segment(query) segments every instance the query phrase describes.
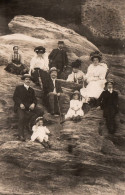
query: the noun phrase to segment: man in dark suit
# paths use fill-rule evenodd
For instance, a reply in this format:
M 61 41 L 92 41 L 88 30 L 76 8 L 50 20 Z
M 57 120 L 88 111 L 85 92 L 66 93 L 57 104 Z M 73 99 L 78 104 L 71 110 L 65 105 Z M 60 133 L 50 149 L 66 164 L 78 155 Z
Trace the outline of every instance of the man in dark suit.
M 107 81 L 106 86 L 107 89 L 104 91 L 102 93 L 98 99 L 98 103 L 101 107 L 101 108 L 103 111 L 103 115 L 106 120 L 107 130 L 108 128 L 109 134 L 114 134 L 116 131 L 115 117 L 118 112 L 118 94 L 115 90 L 114 92 L 113 86 L 114 84 L 112 80 L 108 80 L 110 81 Z
M 62 41 L 58 41 L 58 47 L 57 49 L 53 49 L 49 56 L 49 68 L 56 67 L 58 72 L 58 78 L 60 78 L 62 72 L 64 71 L 68 64 L 68 59 L 66 51 L 62 48 L 64 48 L 64 42 Z
M 25 126 L 34 115 L 35 119 L 37 116 L 37 111 L 36 104 L 37 106 L 37 101 L 34 90 L 30 87 L 31 77 L 29 74 L 26 74 L 22 76 L 22 80 L 24 80 L 24 84 L 16 87 L 15 91 L 14 92 L 13 99 L 15 103 L 14 106 L 14 110 L 17 114 L 18 118 L 18 128 L 19 138 L 21 141 L 25 141 L 24 134 L 24 128 Z
M 50 70 L 50 79 L 46 82 L 48 82 L 47 85 L 49 87 L 46 87 L 46 91 L 43 92 L 46 94 L 48 104 L 48 108 L 50 112 L 52 115 L 56 114 L 60 114 L 59 111 L 59 98 L 62 92 L 61 86 L 57 83 L 56 78 L 57 80 L 57 69 L 54 67 L 53 66 Z

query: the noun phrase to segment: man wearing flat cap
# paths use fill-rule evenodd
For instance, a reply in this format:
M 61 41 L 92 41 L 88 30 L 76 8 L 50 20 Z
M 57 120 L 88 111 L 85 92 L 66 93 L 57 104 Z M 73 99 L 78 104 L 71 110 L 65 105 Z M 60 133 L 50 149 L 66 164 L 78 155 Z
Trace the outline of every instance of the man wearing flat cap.
M 99 98 L 98 99 L 98 104 L 101 108 L 103 111 L 103 115 L 106 120 L 106 124 L 109 134 L 114 134 L 116 131 L 115 117 L 118 112 L 118 94 L 114 89 L 114 84 L 113 80 L 108 80 L 105 85 L 106 86 L 106 90 L 102 92 Z
M 56 78 L 57 80 L 57 69 L 54 67 L 53 66 L 50 70 L 50 79 L 48 80 L 48 84 L 45 90 L 44 89 L 46 105 L 48 105 L 48 109 L 49 111 L 52 115 L 57 114 L 59 114 L 59 98 L 62 92 L 61 86 L 57 83 Z
M 66 51 L 64 49 L 64 42 L 62 41 L 58 41 L 58 47 L 57 49 L 53 49 L 49 56 L 49 68 L 56 67 L 58 72 L 58 75 L 57 75 L 59 79 L 61 77 L 61 73 L 64 71 L 68 64 L 68 59 Z
M 17 86 L 14 92 L 13 99 L 15 104 L 14 105 L 14 110 L 16 114 L 17 112 L 18 120 L 18 130 L 19 138 L 21 141 L 25 141 L 24 132 L 24 127 L 28 124 L 29 120 L 33 117 L 37 117 L 37 111 L 36 104 L 37 106 L 37 101 L 34 90 L 30 87 L 30 83 L 32 78 L 29 74 L 26 74 L 22 76 L 22 80 L 24 80 L 24 84 L 22 85 Z

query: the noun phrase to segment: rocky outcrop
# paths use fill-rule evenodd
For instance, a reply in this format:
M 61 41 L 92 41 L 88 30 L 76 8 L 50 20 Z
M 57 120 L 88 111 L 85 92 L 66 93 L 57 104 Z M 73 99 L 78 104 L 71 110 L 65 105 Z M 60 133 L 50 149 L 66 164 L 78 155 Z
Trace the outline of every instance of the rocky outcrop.
M 36 46 L 43 45 L 46 49 L 46 50 L 49 54 L 52 50 L 52 49 L 57 47 L 57 44 L 58 40 L 64 40 L 66 49 L 68 54 L 69 61 L 69 65 L 73 60 L 79 58 L 83 61 L 87 61 L 89 57 L 89 55 L 92 51 L 97 50 L 97 47 L 95 46 L 85 38 L 74 32 L 73 30 L 65 28 L 39 17 L 27 16 L 17 16 L 9 23 L 9 27 L 10 29 L 14 34 L 2 36 L 0 38 L 0 46 L 1 50 L 0 57 L 0 61 L 1 65 L 5 63 L 7 63 L 8 55 L 12 51 L 12 47 L 15 45 L 19 45 L 21 51 L 22 51 L 25 61 L 26 64 L 29 65 L 30 61 L 34 54 L 34 49 Z M 82 65 L 85 66 L 85 64 Z
M 106 55 L 106 60 L 109 67 L 109 71 L 108 78 L 114 79 L 113 80 L 115 84 L 115 89 L 118 90 L 120 100 L 119 101 L 120 111 L 121 109 L 122 113 L 125 113 L 125 84 L 124 86 L 125 80 L 125 63 L 124 56 L 120 56 L 116 55 L 117 56 L 110 55 Z
M 124 153 L 125 145 L 125 131 L 124 133 L 125 123 L 124 115 L 120 112 L 117 117 L 117 123 L 118 127 L 115 136 L 108 136 L 105 124 L 102 118 L 102 111 L 93 109 L 86 114 L 81 122 L 77 123 L 70 121 L 60 124 L 59 117 L 53 119 L 49 114 L 45 114 L 45 118 L 51 119 L 51 125 L 47 124 L 51 132 L 50 141 L 52 148 L 47 150 L 42 147 L 39 143 L 31 142 L 30 139 L 31 132 L 25 131 L 27 140 L 23 143 L 17 140 L 17 118 L 13 111 L 13 102 L 12 98 L 14 90 L 17 84 L 21 84 L 20 77 L 3 71 L 5 66 L 0 66 L 1 81 L 0 86 L 1 95 L 0 100 L 0 120 L 1 118 L 0 131 L 1 134 L 0 139 L 0 171 L 1 175 L 0 180 L 0 195 L 6 195 L 11 194 L 20 195 L 24 194 L 28 195 L 51 194 L 64 194 L 107 195 L 125 195 L 125 189 L 124 185 L 125 175 L 125 157 Z M 27 67 L 33 54 L 34 47 L 41 44 L 47 48 L 47 52 L 56 45 L 54 36 L 54 31 L 51 31 L 52 33 L 51 39 L 46 37 L 42 40 L 33 37 L 21 34 L 13 34 L 0 37 L 1 59 L 1 65 L 6 65 L 8 54 L 12 48 L 13 45 L 19 45 L 23 53 Z M 83 46 L 83 39 L 73 32 L 72 36 L 77 37 L 76 43 L 71 36 L 72 31 L 64 29 L 64 36 L 68 35 L 65 41 L 68 49 L 68 53 L 70 61 L 80 57 L 84 62 L 86 58 L 86 65 L 81 67 L 84 71 L 88 66 L 89 62 L 87 57 L 90 51 L 92 51 L 97 48 L 88 42 L 84 42 L 89 45 Z M 111 56 L 104 56 L 110 68 L 110 72 L 109 77 L 114 78 L 117 82 L 116 88 L 123 98 L 124 96 L 124 64 L 123 58 L 117 56 L 116 58 Z M 63 106 L 62 110 L 66 112 L 68 108 L 70 99 L 67 93 L 62 100 L 63 102 Z M 55 35 L 58 34 L 58 30 L 55 26 Z M 123 73 L 117 71 L 120 67 Z M 121 107 L 123 110 L 123 100 Z M 23 28 L 21 23 L 20 29 Z M 51 29 L 53 28 L 54 24 L 52 24 Z M 82 53 L 81 48 L 85 51 Z M 31 33 L 31 28 L 29 32 Z
M 27 140 L 25 143 L 18 141 L 17 136 L 17 120 L 15 115 L 13 112 L 13 104 L 12 97 L 16 84 L 21 84 L 20 77 L 12 74 L 6 73 L 3 66 L 0 67 L 1 77 L 0 89 L 1 93 L 0 102 L 1 121 L 0 130 L 1 134 L 0 141 L 0 163 L 1 167 L 0 171 L 1 175 L 0 182 L 1 183 L 0 194 L 14 194 L 19 195 L 26 194 L 30 195 L 32 194 L 39 195 L 40 193 L 45 194 L 82 194 L 91 195 L 95 194 L 104 195 L 123 195 L 125 191 L 124 186 L 124 173 L 125 169 L 124 165 L 125 161 L 124 151 L 125 145 L 124 146 L 125 140 L 124 128 L 125 124 L 124 115 L 120 114 L 117 119 L 118 129 L 116 135 L 111 138 L 106 138 L 107 134 L 106 128 L 104 123 L 102 120 L 102 111 L 92 110 L 87 113 L 82 121 L 78 123 L 75 123 L 68 121 L 60 125 L 58 117 L 52 121 L 55 122 L 47 127 L 51 130 L 50 142 L 53 148 L 47 151 L 38 143 L 29 142 L 31 133 L 25 131 Z M 65 106 L 69 104 L 69 100 L 65 102 Z
M 64 40 L 66 44 L 66 46 L 69 51 L 72 50 L 72 52 L 75 53 L 73 50 L 75 48 L 75 44 L 77 48 L 77 54 L 79 57 L 86 54 L 90 53 L 92 50 L 96 50 L 97 49 L 92 43 L 88 41 L 85 37 L 81 36 L 74 31 L 61 26 L 46 20 L 44 18 L 38 17 L 29 16 L 25 16 L 21 15 L 23 16 L 16 16 L 9 24 L 9 29 L 14 33 L 21 33 L 30 36 L 42 39 L 42 40 L 47 39 L 51 42 L 53 39 L 54 41 L 54 47 L 57 47 L 57 44 L 58 40 Z M 51 45 L 48 46 L 51 48 Z
M 111 37 L 114 39 L 121 39 L 121 40 L 125 39 L 125 35 L 124 22 L 125 21 L 124 16 L 125 13 L 124 0 L 122 0 L 119 2 L 116 0 L 107 1 L 99 0 L 93 1 L 95 0 L 90 0 L 86 2 L 83 1 L 82 12 L 82 21 L 83 25 L 86 25 L 95 36 L 100 37 L 107 38 Z

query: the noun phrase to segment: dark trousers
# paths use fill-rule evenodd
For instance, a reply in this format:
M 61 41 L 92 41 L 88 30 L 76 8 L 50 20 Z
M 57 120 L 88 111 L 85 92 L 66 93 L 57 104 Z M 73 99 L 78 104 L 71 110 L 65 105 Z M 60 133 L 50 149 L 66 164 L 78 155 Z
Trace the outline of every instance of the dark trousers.
M 116 131 L 116 126 L 115 117 L 117 112 L 116 111 L 113 107 L 108 107 L 110 108 L 105 108 L 103 114 L 106 120 L 106 124 L 108 131 L 110 134 L 114 134 Z
M 50 112 L 55 114 L 59 114 L 59 108 L 58 103 L 59 105 L 59 98 L 58 100 L 59 97 L 55 94 L 52 92 L 51 91 L 48 95 L 49 109 Z
M 29 111 L 23 110 L 20 108 L 19 107 L 17 111 L 18 121 L 18 132 L 19 136 L 23 136 L 24 138 L 24 130 L 25 126 L 29 126 L 29 122 L 31 121 L 31 125 L 33 125 L 35 121 L 35 120 L 38 116 L 43 115 L 43 112 L 41 111 L 37 108 L 36 107 L 33 111 Z

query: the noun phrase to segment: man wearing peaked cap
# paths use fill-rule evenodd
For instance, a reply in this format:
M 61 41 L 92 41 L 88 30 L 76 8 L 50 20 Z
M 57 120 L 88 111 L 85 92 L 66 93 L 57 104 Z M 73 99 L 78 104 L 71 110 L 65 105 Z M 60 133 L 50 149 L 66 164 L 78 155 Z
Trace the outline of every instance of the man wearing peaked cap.
M 14 105 L 14 110 L 16 114 L 17 112 L 18 120 L 18 130 L 19 138 L 21 141 L 25 141 L 24 132 L 24 128 L 29 122 L 32 117 L 35 118 L 40 114 L 40 115 L 43 114 L 43 111 L 39 111 L 37 107 L 36 108 L 37 102 L 37 101 L 34 90 L 30 87 L 31 78 L 33 78 L 28 74 L 24 74 L 21 79 L 24 80 L 24 84 L 22 85 L 17 86 L 14 92 L 13 99 L 15 104 Z
M 106 123 L 109 134 L 114 134 L 116 131 L 116 126 L 115 119 L 116 115 L 118 112 L 118 94 L 114 89 L 114 85 L 113 87 L 114 83 L 113 80 L 108 80 L 106 83 L 106 90 L 102 92 L 99 98 L 98 99 L 98 104 L 101 108 L 103 111 L 103 115 L 106 120 Z
M 68 64 L 68 59 L 66 51 L 64 49 L 64 42 L 62 41 L 58 41 L 58 47 L 57 49 L 53 49 L 49 56 L 49 68 L 56 67 L 58 72 L 58 78 L 61 78 L 61 73 L 64 71 Z

